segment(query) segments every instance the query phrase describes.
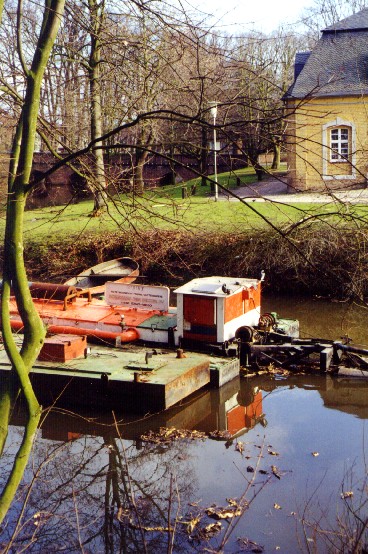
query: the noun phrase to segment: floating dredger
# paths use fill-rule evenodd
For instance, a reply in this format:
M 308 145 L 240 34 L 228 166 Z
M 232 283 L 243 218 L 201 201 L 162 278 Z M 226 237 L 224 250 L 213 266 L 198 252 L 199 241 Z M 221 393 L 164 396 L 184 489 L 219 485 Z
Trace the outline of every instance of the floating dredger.
M 258 325 L 261 313 L 261 282 L 257 279 L 222 277 L 208 277 L 195 279 L 176 289 L 176 307 L 169 307 L 169 287 L 155 286 L 116 282 L 106 282 L 103 300 L 92 296 L 89 290 L 71 286 L 40 283 L 31 283 L 30 288 L 34 304 L 49 333 L 67 333 L 86 336 L 88 340 L 97 339 L 116 340 L 120 343 L 129 343 L 137 341 L 200 349 L 206 349 L 209 345 L 222 350 L 225 355 L 230 347 L 231 354 L 238 338 L 245 334 L 249 335 L 249 329 Z M 22 329 L 22 322 L 14 299 L 11 304 L 11 322 L 14 330 Z
M 354 348 L 339 342 L 299 338 L 299 321 L 292 319 L 281 319 L 274 313 L 261 313 L 261 279 L 213 276 L 194 279 L 175 290 L 176 307 L 169 306 L 169 287 L 145 285 L 128 282 L 106 282 L 103 297 L 96 297 L 91 290 L 76 286 L 45 283 L 30 283 L 30 289 L 34 304 L 47 330 L 47 337 L 32 372 L 32 382 L 42 402 L 54 402 L 56 398 L 70 404 L 80 403 L 116 409 L 129 406 L 145 410 L 160 410 L 168 408 L 208 384 L 219 387 L 239 375 L 241 366 L 247 369 L 267 363 L 282 368 L 291 367 L 316 354 L 322 371 L 328 371 L 331 363 L 338 363 L 342 352 Z M 11 324 L 14 331 L 22 331 L 23 324 L 13 296 L 10 305 Z M 10 365 L 4 350 L 0 355 L 0 372 L 10 371 Z

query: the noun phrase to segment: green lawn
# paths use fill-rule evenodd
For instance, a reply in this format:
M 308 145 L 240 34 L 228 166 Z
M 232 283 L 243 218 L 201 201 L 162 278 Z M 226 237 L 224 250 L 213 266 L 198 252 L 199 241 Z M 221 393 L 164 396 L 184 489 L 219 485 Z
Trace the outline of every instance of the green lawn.
M 210 194 L 210 187 L 197 184 L 196 195 L 182 199 L 182 186 L 189 188 L 196 183 L 192 181 L 175 187 L 164 187 L 148 191 L 141 197 L 133 198 L 129 195 L 122 195 L 109 201 L 107 212 L 99 217 L 90 217 L 93 207 L 92 201 L 85 201 L 67 206 L 47 208 L 25 212 L 25 239 L 37 242 L 54 242 L 87 233 L 100 233 L 123 229 L 147 230 L 151 228 L 174 229 L 180 228 L 195 232 L 244 232 L 256 228 L 264 228 L 267 224 L 265 218 L 279 227 L 285 228 L 294 222 L 312 214 L 318 215 L 334 224 L 353 214 L 358 215 L 367 223 L 368 206 L 351 207 L 349 212 L 344 208 L 341 215 L 336 215 L 337 209 L 334 204 L 285 204 L 266 202 L 215 201 Z M 248 168 L 237 173 L 243 183 L 254 183 L 256 179 L 253 171 Z M 223 174 L 218 177 L 220 182 L 232 188 L 236 185 L 236 175 Z M 4 214 L 0 222 L 0 233 L 4 231 Z

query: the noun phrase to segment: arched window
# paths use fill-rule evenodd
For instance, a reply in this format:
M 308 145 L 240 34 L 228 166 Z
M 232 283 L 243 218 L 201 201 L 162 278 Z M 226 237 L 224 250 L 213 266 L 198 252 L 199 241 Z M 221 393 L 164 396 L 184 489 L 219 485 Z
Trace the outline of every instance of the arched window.
M 339 117 L 326 123 L 322 127 L 322 176 L 324 180 L 341 179 L 352 179 L 356 178 L 356 131 L 354 123 L 350 121 L 346 121 Z

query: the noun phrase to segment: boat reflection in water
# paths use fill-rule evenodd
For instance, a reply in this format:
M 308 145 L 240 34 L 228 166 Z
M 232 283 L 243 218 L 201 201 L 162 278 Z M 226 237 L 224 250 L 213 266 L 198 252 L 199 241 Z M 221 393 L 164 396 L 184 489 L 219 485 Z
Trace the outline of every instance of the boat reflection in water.
M 111 414 L 81 411 L 75 412 L 51 409 L 42 424 L 41 436 L 46 439 L 61 441 L 72 440 L 83 435 L 102 436 L 109 435 L 135 441 L 140 445 L 140 437 L 148 431 L 158 431 L 161 427 L 202 431 L 213 438 L 228 440 L 236 438 L 259 423 L 266 427 L 267 422 L 263 404 L 263 396 L 278 389 L 295 388 L 318 391 L 326 407 L 352 414 L 362 419 L 368 418 L 367 383 L 356 379 L 345 379 L 308 375 L 294 375 L 285 380 L 271 380 L 267 375 L 250 379 L 236 378 L 219 389 L 202 390 L 170 409 L 156 414 L 150 414 L 141 418 L 128 413 L 116 414 L 117 425 L 112 423 Z M 23 419 L 22 411 L 18 410 L 13 419 L 12 424 L 21 424 Z
M 106 432 L 116 437 L 120 436 L 125 439 L 139 441 L 141 435 L 150 430 L 155 431 L 163 427 L 202 431 L 209 435 L 215 431 L 223 431 L 216 438 L 232 439 L 253 427 L 264 417 L 262 403 L 262 392 L 256 384 L 244 382 L 239 376 L 219 389 L 202 390 L 172 408 L 159 413 L 141 417 L 127 413 L 116 414 L 117 425 L 112 423 L 111 413 L 99 413 L 88 411 L 73 412 L 59 409 L 50 409 L 43 421 L 41 429 L 41 438 L 59 441 L 74 440 L 82 435 L 97 436 L 105 436 Z M 18 409 L 13 415 L 12 424 L 18 425 L 23 423 L 22 409 Z
M 77 414 L 56 409 L 46 412 L 35 446 L 30 470 L 25 480 L 32 478 L 35 468 L 45 468 L 36 481 L 24 517 L 30 524 L 23 529 L 30 536 L 29 528 L 37 514 L 49 514 L 37 529 L 44 551 L 70 550 L 70 542 L 79 539 L 82 530 L 82 544 L 97 552 L 118 552 L 123 541 L 127 546 L 124 552 L 165 552 L 167 548 L 167 522 L 170 515 L 174 521 L 179 512 L 184 523 L 199 518 L 201 528 L 214 523 L 206 514 L 206 508 L 215 504 L 225 507 L 228 498 L 239 499 L 256 473 L 257 500 L 241 519 L 227 546 L 227 552 L 238 552 L 237 536 L 248 536 L 271 553 L 278 545 L 283 552 L 298 552 L 297 520 L 289 515 L 304 506 L 306 491 L 317 491 L 311 516 L 319 515 L 318 506 L 323 506 L 324 516 L 335 518 L 336 502 L 341 503 L 341 489 L 347 465 L 354 470 L 354 482 L 365 488 L 355 476 L 366 478 L 364 456 L 358 459 L 367 412 L 368 382 L 308 375 L 292 375 L 285 379 L 272 379 L 269 375 L 249 379 L 237 378 L 216 390 L 201 390 L 169 410 L 140 418 L 127 414 L 115 414 L 117 425 L 111 415 L 81 412 Z M 160 431 L 161 427 L 202 431 L 210 438 L 206 440 L 146 443 L 141 437 L 149 431 Z M 177 525 L 174 552 L 198 552 L 206 543 L 194 543 L 185 524 Z M 17 527 L 18 515 L 16 504 L 9 516 L 8 534 Z M 12 419 L 12 425 L 24 425 L 24 413 L 19 409 Z M 283 508 L 266 520 L 263 514 L 269 514 L 276 501 Z M 19 439 L 17 428 L 10 430 L 10 446 Z M 9 459 L 3 456 L 2 475 L 6 475 Z M 78 523 L 71 517 L 78 500 Z M 20 534 L 19 545 L 23 545 L 24 537 Z M 225 442 L 209 440 L 222 437 Z M 216 547 L 217 535 L 210 546 Z M 255 494 L 252 486 L 249 499 Z

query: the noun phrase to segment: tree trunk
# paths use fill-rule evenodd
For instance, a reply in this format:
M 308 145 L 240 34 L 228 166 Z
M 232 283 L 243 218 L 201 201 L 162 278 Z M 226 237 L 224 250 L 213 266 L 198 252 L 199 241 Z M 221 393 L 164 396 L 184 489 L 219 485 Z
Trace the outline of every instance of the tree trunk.
M 153 135 L 151 131 L 145 128 L 143 123 L 140 131 L 140 135 L 137 141 L 134 170 L 133 183 L 134 193 L 139 195 L 143 194 L 144 190 L 144 185 L 143 170 L 149 154 L 148 149 L 152 146 L 153 140 Z
M 40 91 L 45 68 L 57 33 L 64 8 L 64 0 L 47 0 L 40 34 L 31 67 L 27 74 L 26 91 L 24 102 L 13 143 L 11 161 L 9 172 L 4 255 L 2 302 L 2 327 L 5 348 L 22 384 L 28 387 L 25 377 L 31 368 L 41 348 L 45 332 L 43 325 L 34 306 L 29 289 L 23 254 L 23 224 L 25 203 L 29 188 L 40 100 Z M 9 310 L 10 289 L 13 288 L 17 304 L 24 326 L 24 338 L 20 354 L 17 349 L 11 332 Z
M 64 0 L 46 0 L 41 29 L 30 70 L 27 69 L 22 59 L 22 64 L 27 76 L 25 98 L 13 141 L 8 181 L 8 192 L 5 231 L 1 312 L 1 327 L 5 349 L 12 366 L 7 390 L 1 390 L 1 415 L 0 452 L 3 448 L 12 405 L 20 386 L 25 396 L 30 424 L 26 431 L 14 465 L 14 472 L 11 476 L 11 483 L 10 491 L 6 488 L 0 498 L 0 523 L 4 517 L 25 468 L 40 414 L 40 407 L 34 393 L 29 377 L 29 373 L 38 355 L 44 341 L 45 329 L 31 298 L 24 261 L 23 226 L 25 204 L 28 192 L 32 165 L 38 115 L 39 111 L 41 85 L 45 70 L 56 36 L 64 9 Z M 10 317 L 10 303 L 11 291 L 14 291 L 16 302 L 24 327 L 23 343 L 19 350 L 12 333 Z
M 100 35 L 104 20 L 104 3 L 99 3 L 95 0 L 88 0 L 90 15 L 91 30 L 90 34 L 91 42 L 91 48 L 89 62 L 89 82 L 91 102 L 91 119 L 90 123 L 91 135 L 91 140 L 96 141 L 92 152 L 93 174 L 93 180 L 90 184 L 94 197 L 94 207 L 93 214 L 96 215 L 105 209 L 106 205 L 106 182 L 103 149 L 101 149 L 102 143 L 96 140 L 102 136 L 102 109 L 100 69 L 101 57 L 101 46 Z
M 37 413 L 29 416 L 26 424 L 22 442 L 17 453 L 8 478 L 2 491 L 0 497 L 0 523 L 4 520 L 17 492 L 18 487 L 23 477 L 33 446 L 38 425 L 41 415 L 40 409 Z
M 258 163 L 254 166 L 258 182 L 262 181 L 264 176 L 264 169 Z
M 276 170 L 278 170 L 280 167 L 281 150 L 281 146 L 279 142 L 275 141 L 273 143 L 273 159 L 271 169 Z
M 263 180 L 264 174 L 264 169 L 261 165 L 258 160 L 258 155 L 248 155 L 248 158 L 250 163 L 254 169 L 257 177 L 257 179 L 259 182 Z
M 149 153 L 145 150 L 137 147 L 136 152 L 135 161 L 134 174 L 133 185 L 135 194 L 141 195 L 144 191 L 144 183 L 143 170 Z
M 169 163 L 170 171 L 170 184 L 173 186 L 175 186 L 176 182 L 176 174 L 174 156 L 175 158 L 175 150 L 173 145 L 171 143 L 170 146 L 170 157 L 171 159 Z

